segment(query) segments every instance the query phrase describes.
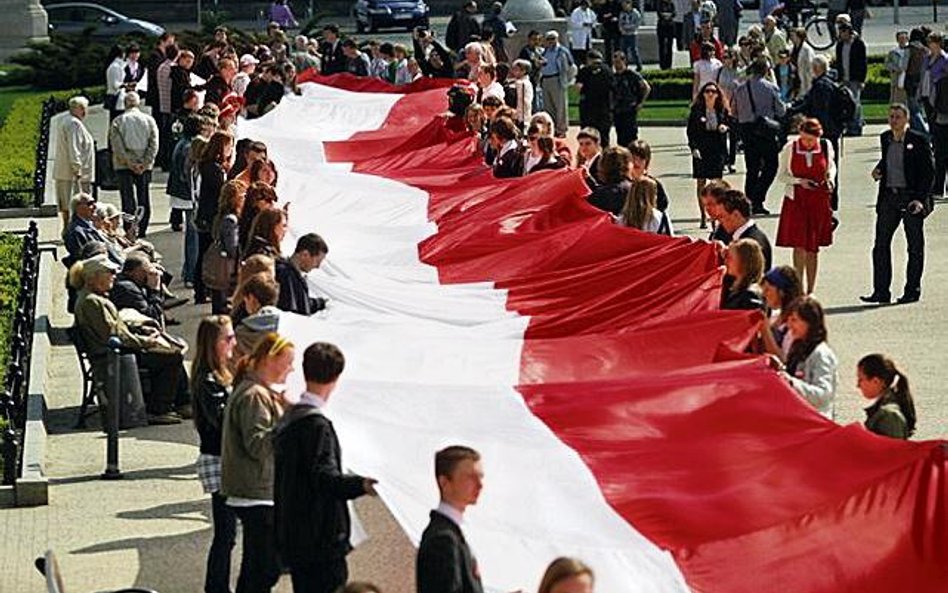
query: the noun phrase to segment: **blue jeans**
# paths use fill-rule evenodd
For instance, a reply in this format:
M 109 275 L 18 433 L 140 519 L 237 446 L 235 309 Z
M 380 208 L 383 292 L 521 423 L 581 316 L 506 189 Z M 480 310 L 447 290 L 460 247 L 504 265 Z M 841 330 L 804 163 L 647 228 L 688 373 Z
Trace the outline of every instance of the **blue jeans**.
M 640 71 L 642 67 L 642 62 L 639 54 L 637 40 L 637 34 L 631 35 L 623 35 L 621 38 L 621 51 L 625 54 L 629 64 L 634 64 Z
M 929 133 L 929 128 L 926 120 L 924 110 L 916 97 L 909 97 L 907 100 L 907 106 L 909 110 L 910 118 L 910 128 L 927 136 Z
M 184 282 L 194 283 L 195 268 L 198 254 L 198 234 L 192 223 L 194 215 L 194 210 L 183 210 L 184 216 L 185 239 L 184 246 L 184 259 L 182 271 L 182 277 Z

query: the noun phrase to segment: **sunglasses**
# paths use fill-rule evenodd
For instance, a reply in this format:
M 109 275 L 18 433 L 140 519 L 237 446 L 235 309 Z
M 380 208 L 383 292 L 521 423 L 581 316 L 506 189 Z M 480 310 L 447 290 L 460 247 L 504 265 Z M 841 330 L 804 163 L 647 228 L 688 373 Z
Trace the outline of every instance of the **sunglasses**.
M 714 89 L 707 89 L 703 91 L 706 94 L 718 94 L 718 91 Z

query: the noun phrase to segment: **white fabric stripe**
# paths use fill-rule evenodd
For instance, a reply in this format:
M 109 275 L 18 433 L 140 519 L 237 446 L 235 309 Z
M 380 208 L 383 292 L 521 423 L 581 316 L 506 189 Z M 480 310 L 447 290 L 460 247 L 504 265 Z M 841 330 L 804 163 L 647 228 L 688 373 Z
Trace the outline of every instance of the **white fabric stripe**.
M 329 406 L 342 441 L 347 467 L 380 480 L 379 494 L 416 545 L 438 498 L 432 469 L 434 451 L 453 442 L 471 445 L 482 452 L 487 477 L 480 503 L 468 510 L 465 531 L 479 560 L 485 585 L 494 591 L 535 590 L 546 565 L 559 554 L 581 557 L 596 569 L 598 590 L 614 592 L 682 592 L 688 590 L 672 558 L 638 533 L 609 507 L 592 475 L 581 459 L 532 414 L 513 387 L 518 383 L 523 334 L 529 320 L 505 310 L 506 293 L 486 284 L 440 286 L 435 270 L 417 260 L 417 242 L 436 231 L 426 217 L 427 195 L 413 187 L 319 163 L 323 152 L 313 147 L 320 139 L 345 137 L 347 124 L 353 132 L 379 123 L 393 103 L 392 95 L 354 94 L 309 84 L 304 98 L 291 98 L 266 117 L 240 124 L 241 135 L 267 142 L 280 168 L 280 198 L 291 201 L 290 233 L 320 232 L 331 245 L 325 268 L 311 275 L 311 287 L 332 299 L 330 311 L 309 319 L 289 314 L 281 323 L 281 331 L 301 347 L 317 340 L 336 342 L 347 355 L 347 370 Z M 295 394 L 302 386 L 299 377 L 290 380 Z M 295 240 L 289 236 L 283 250 L 289 253 Z

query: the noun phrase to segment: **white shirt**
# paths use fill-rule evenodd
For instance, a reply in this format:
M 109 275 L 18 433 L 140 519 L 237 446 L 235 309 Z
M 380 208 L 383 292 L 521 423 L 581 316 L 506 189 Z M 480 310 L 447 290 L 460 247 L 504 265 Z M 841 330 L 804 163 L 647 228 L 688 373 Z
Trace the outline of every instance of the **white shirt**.
M 299 403 L 313 407 L 320 411 L 322 414 L 327 403 L 325 399 L 314 393 L 307 391 L 300 396 Z
M 738 227 L 732 234 L 732 240 L 735 241 L 741 238 L 748 229 L 755 224 L 753 219 L 748 218 L 745 223 Z
M 695 62 L 693 68 L 694 74 L 698 82 L 696 89 L 696 94 L 701 92 L 704 85 L 710 82 L 717 82 L 718 73 L 723 66 L 722 62 L 713 57 L 709 60 L 699 60 Z
M 590 8 L 577 7 L 571 14 L 568 26 L 568 31 L 570 39 L 570 44 L 573 49 L 586 50 L 591 48 L 592 36 L 592 29 L 597 21 L 596 13 Z
M 436 511 L 450 519 L 453 522 L 460 528 L 463 526 L 463 513 L 445 501 L 441 501 L 436 509 Z
M 481 102 L 485 98 L 491 96 L 495 97 L 503 103 L 505 100 L 505 92 L 503 86 L 495 80 L 489 84 L 486 88 L 481 89 Z

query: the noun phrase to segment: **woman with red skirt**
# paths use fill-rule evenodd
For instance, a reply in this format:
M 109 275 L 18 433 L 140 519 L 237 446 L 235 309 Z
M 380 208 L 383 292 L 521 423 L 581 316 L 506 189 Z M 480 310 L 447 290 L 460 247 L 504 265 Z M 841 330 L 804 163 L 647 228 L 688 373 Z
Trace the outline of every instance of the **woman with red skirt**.
M 830 200 L 832 193 L 836 170 L 832 145 L 822 138 L 822 128 L 819 120 L 808 118 L 800 125 L 798 138 L 787 143 L 781 153 L 778 180 L 787 185 L 780 216 L 776 240 L 777 246 L 793 248 L 793 265 L 801 279 L 806 277 L 806 294 L 813 293 L 816 281 L 819 248 L 832 245 L 832 213 Z

